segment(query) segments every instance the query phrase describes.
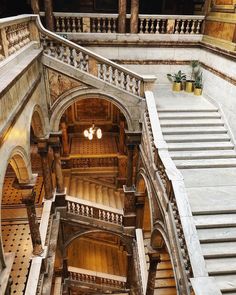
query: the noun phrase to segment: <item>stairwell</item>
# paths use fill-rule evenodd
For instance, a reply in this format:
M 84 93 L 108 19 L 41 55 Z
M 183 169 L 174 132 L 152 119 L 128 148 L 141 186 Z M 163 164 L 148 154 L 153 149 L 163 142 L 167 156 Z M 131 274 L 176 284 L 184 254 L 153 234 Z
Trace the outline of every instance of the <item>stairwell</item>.
M 236 154 L 234 145 L 225 122 L 217 108 L 202 97 L 197 100 L 188 96 L 183 97 L 175 95 L 172 100 L 168 97 L 166 104 L 164 99 L 160 99 L 157 104 L 158 114 L 164 138 L 167 143 L 170 155 L 176 166 L 181 172 L 183 176 L 202 251 L 209 275 L 214 277 L 217 285 L 223 294 L 236 295 L 236 200 L 235 196 L 236 174 Z

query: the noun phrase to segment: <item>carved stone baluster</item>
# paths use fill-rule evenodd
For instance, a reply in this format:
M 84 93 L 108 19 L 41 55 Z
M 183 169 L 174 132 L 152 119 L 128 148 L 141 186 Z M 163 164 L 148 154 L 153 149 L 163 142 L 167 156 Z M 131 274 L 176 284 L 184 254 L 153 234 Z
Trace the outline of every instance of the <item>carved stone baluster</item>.
M 188 34 L 190 33 L 190 26 L 191 20 L 187 20 L 186 30 L 185 33 Z
M 140 19 L 140 24 L 139 33 L 141 33 L 142 35 L 143 31 L 143 24 L 144 20 L 142 19 Z
M 111 83 L 114 85 L 116 85 L 117 69 L 113 69 L 111 66 L 111 72 L 112 70 L 111 75 Z
M 82 18 L 78 17 L 77 20 L 77 31 L 78 33 L 82 32 Z
M 113 68 L 107 65 L 106 68 L 106 80 L 107 82 L 111 82 L 111 76 L 110 72 L 112 69 Z
M 179 34 L 179 27 L 180 21 L 178 18 L 176 21 L 174 34 Z
M 157 34 L 161 33 L 159 32 L 160 26 L 160 21 L 158 18 L 156 24 L 156 29 L 155 33 Z
M 147 34 L 149 31 L 149 20 L 147 19 L 145 19 L 145 32 L 143 33 Z
M 97 18 L 97 33 L 101 33 L 101 19 L 99 18 Z
M 106 25 L 106 18 L 101 18 L 101 19 L 102 33 L 106 33 L 107 30 Z
M 165 33 L 165 29 L 166 25 L 165 27 L 166 21 L 163 19 L 161 23 L 161 34 L 164 34 Z
M 65 29 L 65 18 L 63 17 L 61 17 L 61 24 L 62 32 L 66 32 Z
M 151 23 L 150 28 L 150 33 L 153 34 L 154 32 L 154 19 L 150 19 L 150 25 Z
M 66 29 L 67 27 L 66 31 L 68 32 L 71 32 L 71 26 L 70 21 L 70 17 L 66 17 Z
M 107 28 L 107 33 L 111 33 L 111 20 L 109 17 L 107 20 L 108 23 Z
M 56 17 L 56 32 L 60 32 L 60 26 L 59 17 Z
M 196 34 L 200 34 L 200 31 L 202 20 L 196 20 L 197 24 L 196 30 Z M 193 25 L 192 33 L 194 33 L 194 27 Z M 194 24 L 195 26 L 195 21 Z
M 116 21 L 117 21 L 114 17 L 113 19 L 113 33 L 116 33 L 117 31 L 117 26 Z
M 117 86 L 122 88 L 122 73 L 121 72 L 117 70 L 116 84 Z
M 72 33 L 75 33 L 76 31 L 75 18 L 75 17 L 70 18 L 72 19 Z
M 181 27 L 180 34 L 184 34 L 184 30 L 185 22 L 183 19 L 182 22 Z
M 95 33 L 96 31 L 95 19 L 93 18 L 91 19 L 92 23 L 92 33 Z
M 123 89 L 127 90 L 127 86 L 128 82 L 127 74 L 123 73 Z

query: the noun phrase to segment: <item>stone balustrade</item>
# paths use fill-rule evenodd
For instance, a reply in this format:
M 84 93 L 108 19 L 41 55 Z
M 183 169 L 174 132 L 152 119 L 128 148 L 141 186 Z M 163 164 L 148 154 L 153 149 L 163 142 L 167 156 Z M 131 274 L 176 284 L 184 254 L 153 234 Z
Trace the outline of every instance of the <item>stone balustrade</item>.
M 116 289 L 126 289 L 126 277 L 119 276 L 103 273 L 88 270 L 74 267 L 70 266 L 68 266 L 68 275 L 69 275 L 68 279 L 73 282 L 82 282 L 92 284 L 97 284 L 104 287 L 108 287 Z
M 142 34 L 201 34 L 201 27 L 205 16 L 185 15 L 187 16 L 173 15 L 139 15 L 139 33 Z
M 103 222 L 111 223 L 117 225 L 123 225 L 123 210 L 118 210 L 120 209 L 113 208 L 81 199 L 69 196 L 66 196 L 67 212 L 67 213 L 79 216 L 91 218 L 96 219 Z

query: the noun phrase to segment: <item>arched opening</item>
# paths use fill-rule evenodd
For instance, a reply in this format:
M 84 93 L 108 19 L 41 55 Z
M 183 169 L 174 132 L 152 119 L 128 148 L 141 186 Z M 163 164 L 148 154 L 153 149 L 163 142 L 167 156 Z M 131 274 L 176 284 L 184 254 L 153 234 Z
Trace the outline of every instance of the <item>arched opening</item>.
M 72 240 L 67 247 L 67 254 L 68 274 L 70 285 L 70 290 L 78 293 L 75 294 L 80 294 L 79 291 L 84 292 L 82 285 L 80 290 L 79 283 L 75 290 L 72 286 L 76 284 L 76 280 L 83 282 L 87 282 L 88 289 L 86 294 L 90 294 L 94 293 L 94 287 L 97 287 L 98 294 L 110 292 L 121 291 L 126 288 L 126 281 L 128 264 L 127 259 L 128 252 L 119 236 L 106 232 L 98 232 L 86 233 Z

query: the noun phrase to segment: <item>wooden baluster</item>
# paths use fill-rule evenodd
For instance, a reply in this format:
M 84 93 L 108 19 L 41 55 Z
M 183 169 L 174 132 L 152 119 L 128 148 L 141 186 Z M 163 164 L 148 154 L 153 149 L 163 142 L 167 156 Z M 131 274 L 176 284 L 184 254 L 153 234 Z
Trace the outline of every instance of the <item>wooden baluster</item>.
M 150 33 L 153 34 L 154 32 L 154 19 L 150 19 Z
M 56 16 L 56 32 L 60 32 L 60 25 L 59 16 Z
M 107 33 L 111 33 L 111 20 L 109 17 L 107 20 L 108 24 L 107 29 Z
M 190 26 L 191 20 L 187 20 L 186 30 L 185 33 L 188 34 L 190 33 Z
M 66 29 L 67 32 L 71 32 L 71 28 L 70 17 L 67 17 L 66 19 L 67 31 Z
M 91 19 L 92 23 L 92 33 L 95 33 L 96 31 L 95 19 L 93 18 Z
M 65 32 L 65 18 L 63 17 L 61 17 L 61 24 L 62 32 Z
M 147 18 L 145 21 L 145 32 L 143 33 L 147 34 L 149 31 L 148 32 L 149 28 L 149 21 Z
M 72 33 L 75 33 L 76 31 L 75 17 L 72 17 Z
M 143 31 L 143 24 L 144 20 L 142 19 L 140 19 L 140 24 L 139 33 L 141 33 L 142 35 Z
M 186 21 L 182 20 L 181 31 L 180 29 L 180 34 L 184 34 L 184 30 L 185 22 Z
M 101 19 L 99 18 L 97 18 L 97 33 L 101 33 L 101 22 L 100 24 Z
M 179 28 L 180 20 L 177 19 L 176 22 L 174 34 L 179 34 Z

